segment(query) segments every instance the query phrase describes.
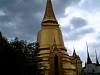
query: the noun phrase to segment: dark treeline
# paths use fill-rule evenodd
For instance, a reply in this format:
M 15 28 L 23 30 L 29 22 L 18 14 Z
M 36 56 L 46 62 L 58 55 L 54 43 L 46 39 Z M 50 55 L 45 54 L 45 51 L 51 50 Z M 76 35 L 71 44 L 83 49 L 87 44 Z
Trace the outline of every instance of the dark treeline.
M 40 65 L 41 64 L 36 63 L 41 59 L 39 59 L 38 54 L 39 48 L 38 50 L 39 44 L 35 42 L 31 43 L 27 43 L 27 42 L 23 40 L 18 40 L 20 39 L 16 38 L 13 40 L 9 42 L 9 41 L 4 38 L 3 38 L 1 39 L 0 40 L 0 75 L 7 75 L 5 74 L 10 75 L 40 75 L 40 73 L 41 73 L 38 69 Z

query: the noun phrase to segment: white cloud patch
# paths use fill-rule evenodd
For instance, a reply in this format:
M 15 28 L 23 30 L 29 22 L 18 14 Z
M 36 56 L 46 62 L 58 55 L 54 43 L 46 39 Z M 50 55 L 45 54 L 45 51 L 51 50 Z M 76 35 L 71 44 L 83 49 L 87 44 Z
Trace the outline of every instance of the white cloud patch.
M 100 36 L 99 31 L 100 33 L 100 11 L 97 9 L 100 9 L 100 0 L 82 0 L 78 3 L 80 4 L 74 5 L 72 5 L 66 8 L 65 12 L 64 17 L 63 17 L 59 19 L 59 24 L 60 22 L 63 33 L 65 44 L 65 46 L 70 50 L 68 51 L 71 55 L 73 51 L 73 45 L 74 45 L 78 54 L 80 54 L 81 57 L 83 61 L 84 60 L 86 59 L 86 41 L 87 41 L 89 46 L 89 50 L 91 57 L 94 63 L 95 59 L 96 58 L 93 58 L 95 54 L 93 53 L 95 49 L 95 47 L 98 51 L 98 57 L 100 56 L 100 41 L 98 41 L 100 38 L 98 40 L 97 37 Z M 85 55 L 81 55 L 83 52 L 84 54 Z M 99 59 L 100 62 L 100 58 L 97 59 Z
M 2 16 L 6 15 L 4 11 L 2 10 L 0 10 L 0 16 Z

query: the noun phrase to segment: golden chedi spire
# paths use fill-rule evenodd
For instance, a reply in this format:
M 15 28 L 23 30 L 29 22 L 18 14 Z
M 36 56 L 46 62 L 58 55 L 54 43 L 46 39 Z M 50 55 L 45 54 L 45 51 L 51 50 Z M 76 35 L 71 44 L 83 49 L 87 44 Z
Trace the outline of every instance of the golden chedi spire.
M 42 66 L 40 67 L 41 71 L 43 70 L 44 75 L 76 75 L 76 64 L 72 64 L 71 62 L 73 58 L 67 55 L 67 51 L 64 45 L 62 34 L 62 33 L 60 29 L 59 25 L 54 14 L 51 0 L 47 0 L 46 9 L 44 16 L 44 17 L 41 24 L 42 26 L 41 25 L 41 30 L 38 32 L 37 41 L 39 44 L 39 56 L 41 59 L 41 61 L 39 62 Z M 76 52 L 74 52 L 74 55 L 76 55 Z M 81 67 L 80 63 L 79 66 L 79 67 Z M 80 68 L 79 69 L 81 70 Z
M 57 46 L 58 48 L 58 46 L 64 48 L 65 49 L 63 40 L 62 33 L 60 29 L 59 25 L 57 21 L 53 10 L 52 1 L 51 0 L 47 0 L 46 8 L 45 12 L 44 17 L 41 24 L 42 26 L 40 31 L 39 31 L 37 40 L 40 45 L 40 47 L 44 48 L 45 47 L 43 46 L 48 47 L 52 46 L 54 41 L 53 41 L 55 38 L 55 43 Z
M 58 24 L 58 23 L 55 16 L 53 9 L 52 3 L 51 0 L 47 0 L 47 3 L 45 12 L 44 17 L 42 23 L 48 23 L 46 22 L 53 23 Z

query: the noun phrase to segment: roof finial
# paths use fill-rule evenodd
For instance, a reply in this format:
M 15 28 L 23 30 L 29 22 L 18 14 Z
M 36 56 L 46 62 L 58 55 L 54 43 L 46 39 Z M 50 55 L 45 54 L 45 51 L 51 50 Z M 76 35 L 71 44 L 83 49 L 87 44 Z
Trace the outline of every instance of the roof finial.
M 95 48 L 96 59 L 96 63 L 98 66 L 99 63 L 96 50 Z
M 53 9 L 52 3 L 51 0 L 47 0 L 47 3 L 45 13 L 42 23 L 52 22 L 58 24 L 58 23 L 55 16 Z
M 86 41 L 87 51 L 87 64 L 91 64 L 92 62 L 90 57 L 89 54 L 87 42 Z

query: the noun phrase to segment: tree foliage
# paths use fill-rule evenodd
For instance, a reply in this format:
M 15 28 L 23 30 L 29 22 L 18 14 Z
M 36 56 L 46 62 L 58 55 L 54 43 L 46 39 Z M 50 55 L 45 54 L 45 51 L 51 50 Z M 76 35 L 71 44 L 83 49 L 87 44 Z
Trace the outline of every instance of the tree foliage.
M 27 43 L 27 42 L 23 40 L 19 40 L 18 38 L 13 39 L 15 40 L 10 41 L 10 42 L 3 38 L 0 43 L 0 69 L 1 69 L 0 73 L 1 71 L 0 75 L 5 75 L 6 73 L 10 75 L 40 75 L 39 66 L 38 61 L 40 60 L 38 56 L 39 52 L 38 54 L 39 51 L 38 46 L 39 48 L 39 44 L 35 42 L 31 43 Z

